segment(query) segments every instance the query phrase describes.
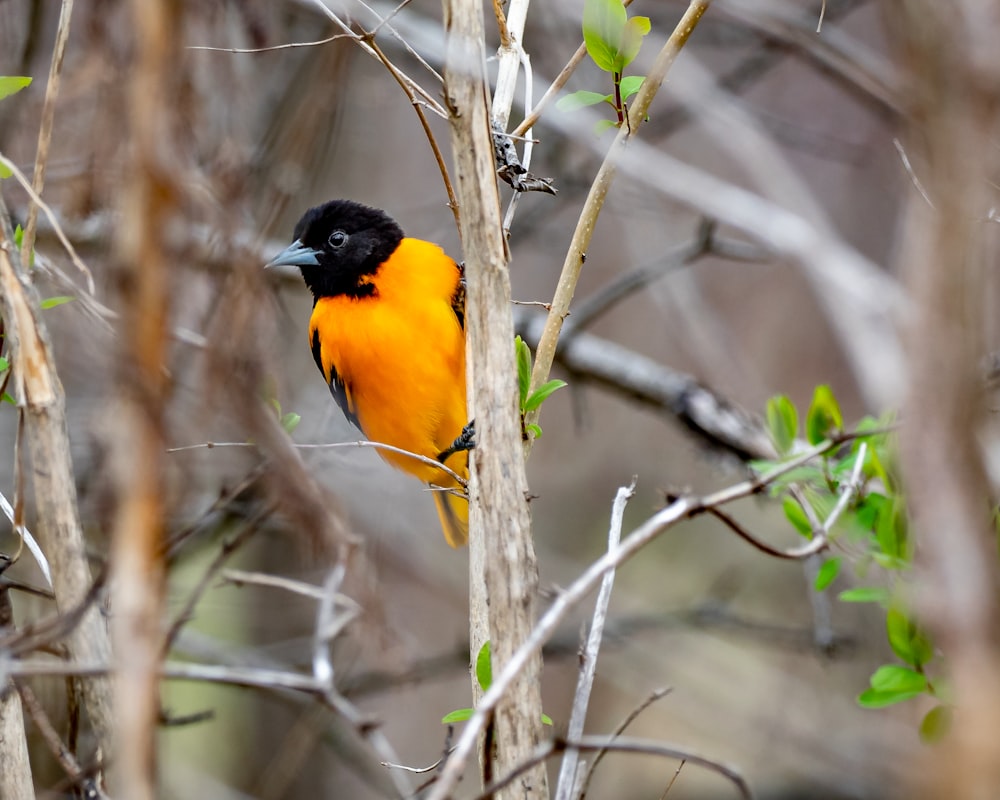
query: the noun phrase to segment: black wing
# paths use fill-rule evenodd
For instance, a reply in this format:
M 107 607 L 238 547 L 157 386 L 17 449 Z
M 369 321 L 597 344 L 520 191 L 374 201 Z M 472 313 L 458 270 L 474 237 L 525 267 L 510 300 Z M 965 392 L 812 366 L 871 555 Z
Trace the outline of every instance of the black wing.
M 329 379 L 324 370 L 321 354 L 321 345 L 318 330 L 314 330 L 312 339 L 311 348 L 315 362 L 325 380 L 328 378 L 328 383 L 331 393 L 337 404 L 351 423 L 361 431 L 361 425 L 356 415 L 351 408 L 346 385 L 340 377 L 335 368 L 331 367 Z

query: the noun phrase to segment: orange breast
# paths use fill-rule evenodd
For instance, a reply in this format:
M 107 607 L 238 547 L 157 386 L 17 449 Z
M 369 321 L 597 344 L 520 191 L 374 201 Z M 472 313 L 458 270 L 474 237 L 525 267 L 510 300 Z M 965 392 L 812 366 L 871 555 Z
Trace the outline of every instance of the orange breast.
M 344 384 L 349 405 L 367 438 L 432 458 L 450 446 L 467 422 L 465 387 L 465 335 L 451 304 L 460 276 L 458 267 L 437 245 L 405 238 L 391 257 L 380 268 L 372 281 L 377 289 L 373 296 L 355 299 L 343 297 L 318 299 L 310 321 L 310 340 L 318 330 L 323 371 L 328 380 L 335 373 Z M 380 455 L 390 463 L 424 481 L 446 486 L 452 483 L 443 472 L 411 458 L 380 450 Z M 467 452 L 449 458 L 448 465 L 464 477 L 467 473 Z

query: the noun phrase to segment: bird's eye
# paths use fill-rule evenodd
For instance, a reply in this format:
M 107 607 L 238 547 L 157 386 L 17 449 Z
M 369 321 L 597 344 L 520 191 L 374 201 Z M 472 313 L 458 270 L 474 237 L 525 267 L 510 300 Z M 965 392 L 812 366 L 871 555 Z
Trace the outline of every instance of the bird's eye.
M 328 242 L 331 247 L 338 249 L 344 246 L 347 242 L 349 237 L 343 230 L 336 230 L 328 237 Z

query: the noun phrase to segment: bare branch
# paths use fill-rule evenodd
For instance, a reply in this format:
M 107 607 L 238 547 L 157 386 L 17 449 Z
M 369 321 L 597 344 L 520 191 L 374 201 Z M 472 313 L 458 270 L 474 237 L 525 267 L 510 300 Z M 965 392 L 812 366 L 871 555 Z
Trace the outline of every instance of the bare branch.
M 563 750 L 573 749 L 585 751 L 620 752 L 642 754 L 680 760 L 696 764 L 721 775 L 734 784 L 745 800 L 754 800 L 752 790 L 737 768 L 682 747 L 642 739 L 612 738 L 596 736 L 588 736 L 577 739 L 552 739 L 540 745 L 530 760 L 519 766 L 515 772 L 490 785 L 476 800 L 484 800 L 511 782 L 522 772 Z
M 62 0 L 59 19 L 46 90 L 37 147 L 32 187 L 35 196 L 40 196 L 43 190 L 54 121 L 56 100 L 58 96 L 61 75 L 66 46 L 69 36 L 73 5 L 73 0 Z M 38 206 L 32 201 L 29 206 L 22 242 L 21 252 L 22 262 L 28 265 L 34 245 L 38 213 Z
M 577 740 L 582 736 L 595 675 L 597 660 L 600 650 L 616 572 L 610 569 L 604 576 L 595 606 L 589 635 L 581 660 L 576 690 L 567 729 L 567 739 Z M 614 551 L 620 543 L 624 512 L 627 501 L 633 496 L 638 477 L 634 477 L 629 486 L 619 488 L 613 503 L 608 539 L 608 552 Z M 556 791 L 556 800 L 571 800 L 576 785 L 580 751 L 571 747 L 566 753 L 561 764 Z

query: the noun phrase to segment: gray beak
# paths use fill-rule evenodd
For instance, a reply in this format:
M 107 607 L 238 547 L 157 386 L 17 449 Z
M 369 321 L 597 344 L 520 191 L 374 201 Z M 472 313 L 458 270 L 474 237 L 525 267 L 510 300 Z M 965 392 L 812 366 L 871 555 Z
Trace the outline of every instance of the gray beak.
M 279 254 L 265 265 L 265 267 L 284 266 L 318 266 L 319 262 L 318 258 L 319 252 L 311 248 L 306 247 L 300 240 L 296 240 Z

